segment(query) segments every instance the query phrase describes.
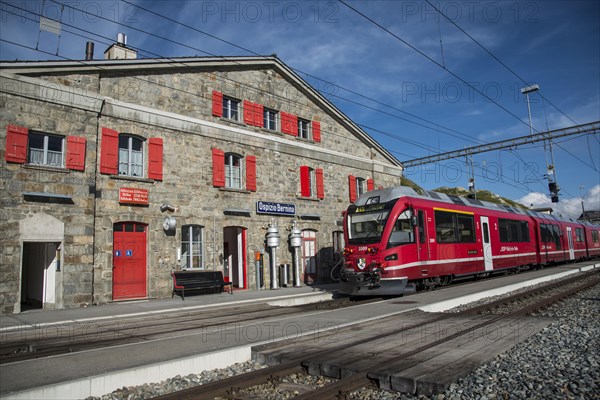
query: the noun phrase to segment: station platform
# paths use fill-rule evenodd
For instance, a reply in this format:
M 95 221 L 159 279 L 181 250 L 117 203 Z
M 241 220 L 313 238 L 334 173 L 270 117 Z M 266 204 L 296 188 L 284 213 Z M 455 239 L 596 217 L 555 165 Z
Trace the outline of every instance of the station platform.
M 122 387 L 160 381 L 178 375 L 186 375 L 250 360 L 252 346 L 309 335 L 316 341 L 335 341 L 337 329 L 354 324 L 403 313 L 417 309 L 437 312 L 486 297 L 503 294 L 520 288 L 590 270 L 600 267 L 599 261 L 563 265 L 514 275 L 474 281 L 433 291 L 359 305 L 355 307 L 331 310 L 317 310 L 297 315 L 269 318 L 258 322 L 234 323 L 182 335 L 66 354 L 0 365 L 0 398 L 5 399 L 78 399 L 105 394 Z M 167 313 L 175 311 L 230 306 L 266 302 L 273 305 L 286 306 L 329 299 L 336 295 L 336 284 L 327 284 L 275 290 L 251 291 L 236 291 L 233 296 L 226 293 L 186 297 L 185 302 L 179 298 L 116 303 L 79 309 L 48 311 L 30 311 L 15 315 L 0 316 L 0 338 L 7 331 L 35 329 L 46 326 L 77 324 L 115 319 L 126 320 L 130 317 L 155 313 Z

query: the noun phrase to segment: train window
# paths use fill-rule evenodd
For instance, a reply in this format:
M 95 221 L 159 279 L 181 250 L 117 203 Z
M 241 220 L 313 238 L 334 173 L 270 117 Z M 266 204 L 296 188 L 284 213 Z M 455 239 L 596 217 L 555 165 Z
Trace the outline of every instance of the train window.
M 449 212 L 439 211 L 435 210 L 436 239 L 438 243 L 452 243 L 457 242 L 454 224 L 454 214 Z
M 595 243 L 599 242 L 599 231 L 596 230 L 592 230 L 592 241 Z
M 505 219 L 499 219 L 498 222 L 499 234 L 500 242 L 510 242 L 508 224 L 509 226 L 509 220 Z
M 530 242 L 529 226 L 527 221 L 523 221 L 504 219 L 500 218 L 498 221 L 500 241 L 503 242 Z
M 414 230 L 411 221 L 411 215 L 410 211 L 406 210 L 400 215 L 394 224 L 388 243 L 388 248 L 404 244 L 410 243 L 414 243 Z
M 546 224 L 540 224 L 540 228 L 541 240 L 544 243 L 548 243 L 552 241 L 552 234 L 550 230 L 550 226 Z
M 487 223 L 483 223 L 483 234 L 484 238 L 483 239 L 486 244 L 490 242 L 489 239 L 489 230 L 488 225 Z
M 425 224 L 424 211 L 420 210 L 418 212 L 418 222 L 419 236 L 419 240 L 421 244 L 425 243 L 426 238 L 425 233 Z
M 459 236 L 460 240 L 459 241 L 463 243 L 471 242 L 475 242 L 474 219 L 472 215 L 457 215 L 457 220 Z
M 519 221 L 521 235 L 520 240 L 522 242 L 530 242 L 529 225 L 528 221 Z
M 473 215 L 468 215 L 437 210 L 435 211 L 436 235 L 436 239 L 438 243 L 455 243 L 459 242 L 463 243 L 474 242 L 476 241 L 475 237 L 474 220 Z
M 558 226 L 554 225 L 550 225 L 550 226 L 552 229 L 552 241 L 555 243 L 557 251 L 562 249 L 562 245 L 560 237 L 560 229 Z
M 576 228 L 576 241 L 579 242 L 584 242 L 584 230 L 581 228 Z

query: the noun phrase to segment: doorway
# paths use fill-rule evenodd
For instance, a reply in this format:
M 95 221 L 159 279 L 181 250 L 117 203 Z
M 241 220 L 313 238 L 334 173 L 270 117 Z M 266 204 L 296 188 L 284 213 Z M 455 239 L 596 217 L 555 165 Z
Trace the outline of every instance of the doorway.
M 113 299 L 114 301 L 147 297 L 147 282 L 146 225 L 134 222 L 122 222 L 114 224 L 113 237 Z
M 34 309 L 41 309 L 56 304 L 56 296 L 57 271 L 60 271 L 61 246 L 61 242 L 23 242 L 23 254 L 21 288 L 21 310 Z
M 225 281 L 232 282 L 234 287 L 241 289 L 248 289 L 248 280 L 246 256 L 246 228 L 240 227 L 225 227 L 223 231 L 223 257 L 224 269 L 223 273 Z
M 304 274 L 303 279 L 304 283 L 309 284 L 317 281 L 317 248 L 316 231 L 312 230 L 302 230 L 302 262 Z

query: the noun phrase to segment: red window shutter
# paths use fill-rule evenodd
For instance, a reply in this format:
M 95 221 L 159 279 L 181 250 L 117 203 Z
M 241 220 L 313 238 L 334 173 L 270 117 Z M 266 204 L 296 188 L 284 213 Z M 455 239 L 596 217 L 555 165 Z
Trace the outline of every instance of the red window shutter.
M 213 175 L 213 187 L 225 187 L 225 168 L 224 152 L 216 148 L 213 148 L 212 151 Z
M 310 197 L 311 195 L 310 180 L 310 170 L 308 166 L 301 166 L 300 169 L 300 174 L 301 196 L 304 197 Z
M 354 203 L 355 202 L 357 198 L 356 183 L 356 177 L 351 175 L 349 175 L 349 197 L 350 203 Z
M 294 136 L 298 136 L 298 116 L 291 114 L 289 115 L 290 121 L 290 134 Z
M 244 100 L 243 102 L 243 106 L 244 110 L 243 111 L 244 115 L 243 119 L 246 124 L 250 125 L 254 125 L 254 103 L 250 102 L 251 101 Z
M 256 185 L 256 156 L 246 156 L 246 189 L 250 191 L 256 191 L 257 186 Z
M 86 140 L 86 139 L 82 137 L 70 136 L 67 139 L 67 148 L 66 167 L 72 170 L 85 171 Z
M 223 115 L 223 96 L 221 92 L 217 91 L 213 91 L 212 94 L 212 114 L 215 116 L 222 117 Z
M 264 126 L 263 105 L 259 104 L 254 104 L 254 125 L 258 127 L 262 127 Z
M 7 125 L 7 132 L 6 141 L 5 160 L 9 162 L 19 163 L 24 164 L 27 160 L 28 132 L 28 128 L 12 125 Z
M 151 179 L 162 181 L 163 177 L 163 138 L 149 138 L 148 155 L 148 178 Z
M 291 135 L 296 136 L 298 135 L 298 117 L 295 115 L 283 112 L 281 112 L 281 132 Z
M 118 147 L 119 133 L 109 128 L 102 128 L 101 143 L 101 153 L 100 172 L 104 174 L 112 174 L 116 175 L 118 172 Z
M 321 142 L 321 129 L 320 122 L 314 121 L 312 123 L 312 132 L 313 140 L 316 142 Z
M 324 176 L 323 169 L 316 169 L 315 172 L 316 182 L 317 198 L 322 199 L 324 199 L 325 195 L 324 194 Z
M 374 184 L 374 179 L 370 178 L 371 179 L 367 179 L 367 191 L 371 191 L 374 190 L 375 185 Z
M 290 134 L 290 121 L 289 116 L 291 115 L 285 112 L 281 112 L 280 114 L 281 118 L 281 129 L 282 133 L 289 134 Z

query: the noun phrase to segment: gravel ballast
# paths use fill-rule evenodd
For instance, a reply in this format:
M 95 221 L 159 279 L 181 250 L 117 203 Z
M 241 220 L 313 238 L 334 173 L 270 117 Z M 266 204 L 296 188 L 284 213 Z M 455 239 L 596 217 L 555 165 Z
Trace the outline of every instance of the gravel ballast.
M 430 397 L 409 395 L 366 388 L 352 393 L 350 398 L 359 400 L 416 399 L 477 399 L 481 400 L 506 399 L 600 399 L 600 284 L 591 289 L 564 301 L 538 315 L 558 319 L 545 329 L 478 368 L 449 387 L 445 392 Z M 246 362 L 223 369 L 202 372 L 198 374 L 176 377 L 162 382 L 120 389 L 104 396 L 88 399 L 145 399 L 264 367 L 254 362 Z M 287 399 L 315 384 L 316 378 L 299 374 L 275 384 L 269 384 L 253 389 L 250 397 L 265 399 Z

